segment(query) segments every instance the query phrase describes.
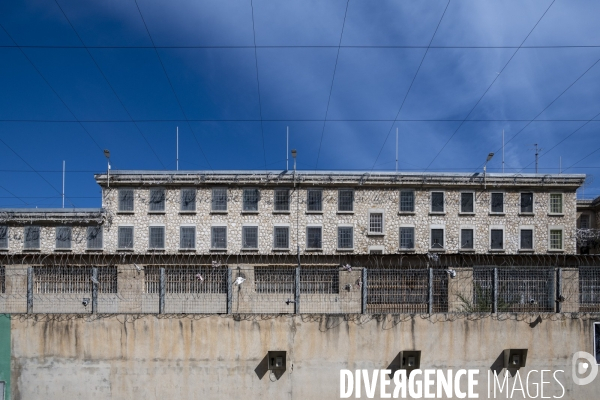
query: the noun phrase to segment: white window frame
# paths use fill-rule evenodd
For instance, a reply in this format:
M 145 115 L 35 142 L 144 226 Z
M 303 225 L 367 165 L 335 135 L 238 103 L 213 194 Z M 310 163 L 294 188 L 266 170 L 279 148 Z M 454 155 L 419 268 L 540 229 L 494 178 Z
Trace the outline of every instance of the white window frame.
M 505 215 L 506 211 L 506 193 L 507 192 L 503 191 L 494 190 L 489 192 L 489 214 L 492 215 Z M 503 198 L 502 206 L 502 210 L 501 212 L 495 211 L 492 210 L 492 202 L 493 194 L 502 194 L 502 200 Z
M 565 246 L 565 230 L 563 225 L 551 225 L 549 226 L 548 227 L 548 240 L 547 244 L 549 253 L 550 252 L 564 252 Z M 562 232 L 561 235 L 561 248 L 559 249 L 555 249 L 551 248 L 551 232 L 556 230 L 560 230 Z
M 166 213 L 167 207 L 167 203 L 166 205 L 167 199 L 167 189 L 163 187 L 152 187 L 148 189 L 148 213 L 151 214 L 162 214 Z M 163 190 L 164 196 L 163 203 L 164 201 L 164 206 L 163 210 L 150 210 L 150 206 L 151 194 L 153 190 Z
M 459 194 L 459 214 L 462 215 L 474 215 L 476 212 L 476 195 L 475 191 L 460 191 Z M 469 212 L 463 212 L 462 209 L 462 194 L 465 193 L 469 193 L 472 195 L 473 201 L 473 211 Z
M 535 235 L 535 226 L 533 225 L 520 225 L 519 228 L 518 247 L 520 252 L 533 252 L 535 249 L 536 244 Z M 532 232 L 532 248 L 530 249 L 525 249 L 521 247 L 521 239 L 522 231 L 525 230 L 531 230 Z
M 564 215 L 564 207 L 565 209 L 564 199 L 565 197 L 563 192 L 550 192 L 548 196 L 548 214 L 554 216 L 560 216 Z M 554 195 L 560 195 L 561 199 L 561 211 L 557 213 L 556 212 L 552 212 L 552 196 Z
M 288 251 L 290 250 L 291 242 L 291 235 L 290 224 L 288 223 L 275 223 L 277 224 L 273 224 L 273 231 L 272 229 L 273 235 L 272 245 L 273 247 L 273 251 Z M 275 228 L 281 228 L 279 227 L 284 227 L 288 228 L 288 246 L 287 248 L 275 247 Z
M 180 224 L 179 227 L 179 250 L 182 251 L 189 251 L 196 250 L 197 246 L 197 241 L 198 237 L 197 232 L 198 234 L 197 226 L 194 224 Z M 190 248 L 182 248 L 181 245 L 181 232 L 182 228 L 194 228 L 194 247 Z
M 383 209 L 369 209 L 368 212 L 368 235 L 371 236 L 384 236 L 386 231 L 385 216 L 385 210 Z M 380 232 L 375 232 L 371 231 L 371 215 L 373 214 L 381 214 L 382 216 L 382 231 Z
M 502 252 L 506 251 L 507 244 L 506 241 L 506 229 L 505 225 L 490 225 L 488 231 L 488 248 L 490 252 Z M 502 248 L 498 249 L 492 249 L 492 241 L 491 234 L 492 230 L 501 230 L 502 232 L 502 244 L 503 244 Z
M 337 202 L 337 212 L 340 214 L 354 214 L 355 210 L 355 189 L 351 188 L 339 188 L 337 191 L 338 195 Z M 351 191 L 352 193 L 352 209 L 351 211 L 345 210 L 340 210 L 339 207 L 340 203 L 339 200 L 340 192 L 343 191 Z
M 377 251 L 375 252 L 381 251 L 381 254 L 385 254 L 385 247 L 381 245 L 371 245 L 373 246 L 368 246 L 368 253 L 371 254 L 380 254 L 378 253 L 373 253 L 373 251 Z
M 579 228 L 582 229 L 591 229 L 591 215 L 588 213 L 584 212 L 580 214 L 579 221 Z M 582 222 L 584 217 L 587 219 L 587 225 L 589 225 L 585 228 L 583 228 L 581 222 Z
M 447 240 L 446 231 L 446 226 L 441 224 L 432 224 L 430 225 L 429 226 L 429 232 L 428 237 L 429 235 L 428 246 L 430 251 L 446 251 L 446 244 Z M 432 245 L 432 230 L 435 229 L 441 229 L 443 232 L 443 240 L 442 247 L 440 248 L 433 248 Z
M 148 225 L 148 250 L 153 251 L 158 251 L 165 250 L 167 246 L 167 236 L 166 225 L 164 224 L 157 223 L 153 223 Z M 163 242 L 164 240 L 163 246 L 162 248 L 156 247 L 150 247 L 151 241 L 151 236 L 150 232 L 151 228 L 155 228 L 158 227 L 162 227 L 163 229 L 164 235 Z
M 336 245 L 337 251 L 352 251 L 354 250 L 355 238 L 355 229 L 353 224 L 338 224 L 336 230 Z M 342 248 L 338 247 L 339 245 L 339 228 L 352 228 L 352 246 L 349 248 Z
M 59 226 L 55 226 L 55 231 L 54 250 L 57 251 L 72 251 L 73 247 L 73 226 L 60 225 Z M 58 229 L 61 228 L 68 228 L 70 232 L 70 234 L 69 247 L 59 248 L 56 246 L 58 238 Z
M 225 223 L 212 223 L 210 226 L 210 251 L 226 251 L 228 250 L 229 242 L 229 232 L 228 225 Z M 212 247 L 213 243 L 213 233 L 212 231 L 213 227 L 224 227 L 225 229 L 225 237 L 226 241 L 225 246 L 224 248 L 216 248 Z
M 196 213 L 198 204 L 198 190 L 194 187 L 183 187 L 181 188 L 180 189 L 180 213 L 188 214 L 192 214 Z M 192 210 L 184 210 L 182 209 L 183 205 L 183 192 L 186 190 L 192 190 L 196 193 L 194 204 L 194 209 Z
M 242 190 L 242 208 L 241 212 L 245 214 L 258 214 L 260 210 L 261 190 L 257 187 L 243 187 Z M 255 190 L 257 194 L 256 210 L 246 210 L 244 209 L 245 203 L 245 199 L 244 192 L 248 190 Z
M 416 206 L 416 190 L 412 189 L 400 189 L 398 193 L 399 197 L 398 204 L 398 213 L 400 214 L 407 215 L 411 215 L 415 214 Z M 401 210 L 401 206 L 402 192 L 412 192 L 413 194 L 413 210 L 411 211 L 403 211 Z
M 307 224 L 306 227 L 305 232 L 306 238 L 305 242 L 306 248 L 304 248 L 308 251 L 316 251 L 323 250 L 324 239 L 323 236 L 323 225 L 321 224 Z M 319 248 L 308 247 L 308 228 L 315 228 L 317 227 L 321 229 L 321 247 Z
M 6 247 L 0 247 L 0 252 L 3 251 L 8 251 L 10 248 L 10 226 L 8 225 L 4 225 L 2 226 L 6 226 L 6 236 L 7 234 L 6 241 Z
M 446 214 L 446 191 L 444 190 L 430 190 L 429 193 L 429 213 L 432 214 L 438 215 L 442 215 Z M 433 211 L 433 193 L 442 193 L 443 197 L 443 211 Z M 445 242 L 445 237 L 444 240 Z
M 135 249 L 135 242 L 136 244 L 135 237 L 135 232 L 136 230 L 134 225 L 132 224 L 121 224 L 117 226 L 117 251 L 134 251 Z M 119 230 L 121 227 L 126 228 L 132 228 L 132 246 L 130 247 L 119 247 Z
M 458 246 L 459 252 L 473 252 L 476 250 L 477 242 L 477 233 L 476 226 L 474 225 L 460 225 L 459 228 Z M 473 247 L 471 248 L 462 248 L 462 230 L 472 230 L 473 232 Z
M 416 229 L 414 224 L 400 224 L 398 230 L 398 235 L 399 233 L 398 240 L 398 245 L 399 251 L 404 251 L 402 252 L 410 251 L 414 251 L 416 247 Z M 402 228 L 413 228 L 413 247 L 411 248 L 402 248 L 401 245 L 401 234 L 400 232 Z
M 117 214 L 131 214 L 135 213 L 136 209 L 135 202 L 136 189 L 131 187 L 120 187 L 116 190 L 117 194 Z M 131 190 L 132 192 L 133 199 L 132 203 L 133 205 L 133 209 L 131 210 L 120 210 L 120 191 L 122 190 Z
M 210 213 L 217 214 L 226 214 L 228 213 L 229 199 L 229 188 L 225 186 L 216 186 L 210 188 L 210 195 L 211 193 L 210 202 Z M 213 208 L 213 204 L 214 190 L 225 190 L 225 209 L 223 210 L 214 210 Z
M 273 213 L 284 214 L 288 214 L 291 212 L 292 196 L 291 192 L 292 193 L 290 188 L 282 187 L 278 187 L 274 189 L 273 190 Z M 274 194 L 278 191 L 287 191 L 288 197 L 288 209 L 286 210 L 277 210 L 275 209 L 276 203 L 276 195 Z
M 311 189 L 306 189 L 306 207 L 305 212 L 309 214 L 321 214 L 323 213 L 324 203 L 324 190 L 321 188 L 309 188 Z M 309 203 L 309 192 L 312 191 L 320 191 L 321 193 L 321 209 L 319 210 L 310 210 L 308 209 Z
M 85 233 L 86 243 L 85 245 L 86 251 L 102 251 L 104 248 L 105 243 L 103 225 L 89 225 L 85 226 Z M 102 233 L 101 232 L 102 238 L 102 246 L 98 248 L 90 248 L 89 245 L 88 228 L 99 228 Z
M 260 246 L 260 231 L 259 224 L 257 223 L 244 223 L 242 224 L 241 235 L 242 233 L 241 242 L 241 250 L 244 251 L 258 251 Z M 253 227 L 257 228 L 257 246 L 252 248 L 248 247 L 244 247 L 244 228 L 246 227 Z
M 535 201 L 536 195 L 534 191 L 529 191 L 525 190 L 519 192 L 519 205 L 518 203 L 519 211 L 519 215 L 528 216 L 533 216 L 535 213 Z M 521 209 L 521 195 L 526 193 L 531 193 L 532 195 L 532 212 L 522 212 Z

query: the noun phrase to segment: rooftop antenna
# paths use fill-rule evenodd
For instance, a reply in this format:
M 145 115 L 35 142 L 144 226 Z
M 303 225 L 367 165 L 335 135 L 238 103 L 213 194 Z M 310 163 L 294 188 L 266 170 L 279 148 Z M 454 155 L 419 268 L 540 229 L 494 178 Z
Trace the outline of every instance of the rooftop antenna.
M 290 170 L 289 169 L 289 126 L 287 126 L 286 129 L 286 171 Z
M 176 128 L 176 169 L 179 170 L 178 165 L 179 160 L 178 151 L 178 125 Z
M 562 174 L 562 156 L 559 156 L 559 174 Z
M 63 160 L 63 164 L 62 185 L 62 208 L 64 208 L 65 190 L 65 160 Z
M 397 126 L 396 135 L 396 165 L 395 163 L 396 168 L 396 172 L 398 172 L 398 128 Z
M 503 128 L 502 135 L 502 173 L 506 172 L 505 171 L 505 161 L 504 154 L 505 154 L 504 150 L 505 146 L 505 141 L 504 130 Z
M 534 144 L 535 148 L 535 172 L 537 175 L 538 171 L 538 159 L 539 154 L 542 149 L 543 148 L 538 148 L 538 143 Z

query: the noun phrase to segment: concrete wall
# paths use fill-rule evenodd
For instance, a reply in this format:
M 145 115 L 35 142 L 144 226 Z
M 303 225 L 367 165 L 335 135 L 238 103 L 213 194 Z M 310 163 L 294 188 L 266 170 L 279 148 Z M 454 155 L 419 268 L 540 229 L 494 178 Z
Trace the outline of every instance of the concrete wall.
M 454 369 L 479 369 L 478 398 L 487 398 L 487 371 L 498 366 L 498 356 L 506 348 L 528 348 L 527 366 L 519 371 L 522 381 L 531 370 L 565 370 L 557 375 L 566 392 L 563 399 L 597 399 L 600 388 L 600 376 L 588 386 L 576 386 L 571 379 L 571 357 L 575 351 L 593 352 L 592 321 L 585 319 L 540 320 L 533 316 L 496 320 L 491 318 L 446 320 L 440 315 L 435 321 L 414 317 L 383 317 L 376 319 L 365 316 L 360 320 L 347 321 L 342 317 L 321 316 L 303 317 L 282 316 L 266 319 L 254 316 L 249 319 L 213 316 L 195 319 L 147 316 L 128 320 L 121 316 L 92 320 L 83 318 L 62 320 L 44 316 L 38 320 L 13 318 L 11 331 L 12 345 L 12 399 L 78 399 L 82 398 L 143 399 L 336 399 L 340 397 L 340 369 L 383 369 L 393 364 L 398 352 L 405 350 L 421 350 L 421 368 Z M 269 350 L 287 350 L 287 370 L 279 376 L 266 371 L 266 355 Z M 562 389 L 547 372 L 544 396 L 562 395 Z M 529 378 L 540 383 L 540 374 L 533 372 Z M 516 378 L 510 377 L 508 381 L 511 389 Z M 523 398 L 519 391 L 511 398 Z M 380 398 L 378 386 L 375 398 Z M 366 398 L 363 385 L 362 398 Z

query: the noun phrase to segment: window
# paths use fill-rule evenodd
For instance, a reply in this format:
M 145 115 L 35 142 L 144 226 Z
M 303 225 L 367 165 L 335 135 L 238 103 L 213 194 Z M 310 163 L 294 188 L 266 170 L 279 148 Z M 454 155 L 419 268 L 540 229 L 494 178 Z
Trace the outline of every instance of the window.
M 164 249 L 165 245 L 165 226 L 149 226 L 149 249 Z
M 368 249 L 368 253 L 371 254 L 383 254 L 384 250 L 384 246 L 369 246 Z
M 274 211 L 290 211 L 290 191 L 287 189 L 276 189 L 274 192 Z
M 211 211 L 227 211 L 227 188 L 212 188 Z
M 491 212 L 494 213 L 503 213 L 504 211 L 504 193 L 491 193 Z
M 242 249 L 258 249 L 258 226 L 242 226 Z
M 118 189 L 118 211 L 123 212 L 130 212 L 134 211 L 134 189 Z
M 274 229 L 274 243 L 273 245 L 274 249 L 289 249 L 289 227 L 285 226 L 275 226 Z
M 193 226 L 180 226 L 180 249 L 195 249 L 196 237 L 196 228 Z
M 462 192 L 461 195 L 461 208 L 460 212 L 463 213 L 473 213 L 474 211 L 474 193 L 472 192 Z
M 431 192 L 431 212 L 436 213 L 443 213 L 444 211 L 444 192 Z
M 533 229 L 521 229 L 520 234 L 521 234 L 520 239 L 520 249 L 525 250 L 532 250 L 533 248 Z
M 338 249 L 353 249 L 353 227 L 343 227 L 339 226 L 338 229 Z
M 354 191 L 350 189 L 344 189 L 338 191 L 338 211 L 343 212 L 352 212 L 353 210 L 354 195 Z
M 472 229 L 461 229 L 461 236 L 460 249 L 463 250 L 467 250 L 474 249 L 474 230 Z
M 243 212 L 257 212 L 258 210 L 259 193 L 258 189 L 243 189 Z
M 590 227 L 590 216 L 587 214 L 582 214 L 580 217 L 580 229 L 589 229 Z
M 87 245 L 87 249 L 103 249 L 103 230 L 102 226 L 88 226 L 86 232 Z
M 400 249 L 414 249 L 414 227 L 400 227 L 399 236 L 399 245 Z
M 149 212 L 160 212 L 165 211 L 165 189 L 150 189 Z
M 0 249 L 8 249 L 8 244 L 9 246 L 8 239 L 9 237 L 8 226 L 0 226 Z
M 379 212 L 373 211 L 374 212 L 369 212 L 369 234 L 383 234 L 384 232 L 383 219 L 383 212 Z
M 131 225 L 126 227 L 118 227 L 118 249 L 133 249 L 134 229 Z
M 444 247 L 444 230 L 442 229 L 436 228 L 438 229 L 431 229 L 431 249 L 443 249 Z
M 181 189 L 181 206 L 180 211 L 196 211 L 196 189 Z
M 551 193 L 550 196 L 550 213 L 553 214 L 562 214 L 563 212 L 563 198 L 562 193 Z
M 308 190 L 307 193 L 307 211 L 318 212 L 322 211 L 322 190 Z
M 40 226 L 26 226 L 24 229 L 24 249 L 40 249 Z
M 501 229 L 491 229 L 490 234 L 490 248 L 493 250 L 500 250 L 504 248 L 503 245 L 503 230 Z
M 403 190 L 401 191 L 400 192 L 400 212 L 414 212 L 415 208 L 415 192 L 412 190 Z
M 93 267 L 85 266 L 54 266 L 53 268 L 41 267 L 33 267 L 33 275 L 34 293 L 47 294 L 76 293 L 91 293 L 93 284 L 91 279 L 93 272 Z M 97 279 L 98 283 L 97 288 L 99 293 L 117 293 L 117 267 L 99 267 L 97 270 Z
M 211 249 L 227 249 L 227 228 L 224 226 L 212 226 L 211 229 Z
M 321 249 L 322 247 L 322 227 L 307 227 L 307 249 Z
M 550 229 L 549 240 L 549 249 L 552 250 L 562 250 L 563 248 L 563 233 L 562 229 Z
M 521 193 L 520 200 L 520 212 L 523 213 L 533 213 L 533 193 L 529 192 L 525 193 Z
M 72 232 L 71 227 L 57 227 L 55 232 L 56 236 L 55 247 L 57 249 L 71 249 L 72 236 Z

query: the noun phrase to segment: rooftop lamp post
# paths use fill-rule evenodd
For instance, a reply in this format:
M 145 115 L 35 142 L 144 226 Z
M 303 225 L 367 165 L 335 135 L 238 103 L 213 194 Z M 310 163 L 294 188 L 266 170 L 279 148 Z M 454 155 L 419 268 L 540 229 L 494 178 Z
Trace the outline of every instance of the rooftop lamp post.
M 488 154 L 486 161 L 484 164 L 483 168 L 484 176 L 483 174 L 484 182 L 484 189 L 486 189 L 486 173 L 487 163 L 493 158 L 494 154 L 493 152 L 492 152 Z

